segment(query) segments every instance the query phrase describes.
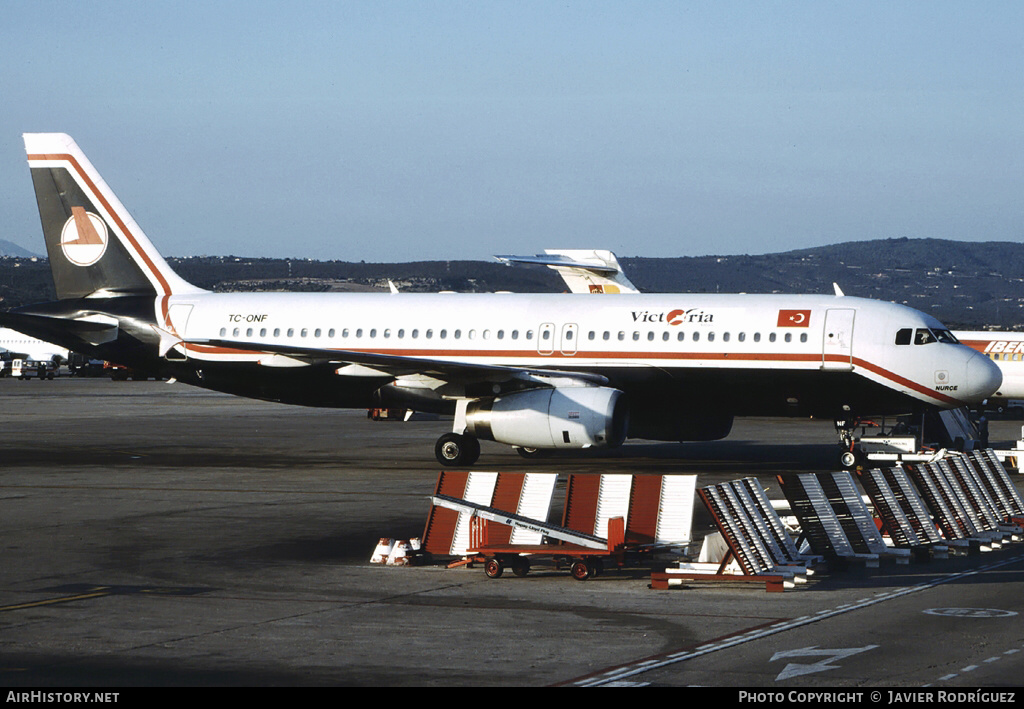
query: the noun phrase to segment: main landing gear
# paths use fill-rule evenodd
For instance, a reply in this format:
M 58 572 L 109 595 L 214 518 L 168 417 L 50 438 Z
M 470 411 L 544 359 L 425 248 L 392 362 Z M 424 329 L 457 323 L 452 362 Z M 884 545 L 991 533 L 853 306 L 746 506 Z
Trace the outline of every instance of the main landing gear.
M 435 444 L 435 455 L 439 463 L 443 465 L 460 467 L 473 465 L 478 459 L 480 454 L 480 443 L 474 436 L 459 434 L 453 432 L 442 435 Z

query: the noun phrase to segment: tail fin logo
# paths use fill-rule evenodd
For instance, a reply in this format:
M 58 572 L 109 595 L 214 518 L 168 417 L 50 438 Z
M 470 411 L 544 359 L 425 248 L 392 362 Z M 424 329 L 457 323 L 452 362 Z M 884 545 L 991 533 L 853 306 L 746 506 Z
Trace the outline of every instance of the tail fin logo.
M 63 227 L 61 237 L 61 248 L 66 259 L 73 264 L 81 267 L 90 266 L 98 262 L 105 252 L 108 241 L 108 231 L 106 225 L 98 215 L 88 212 L 82 207 L 71 207 L 72 214 Z

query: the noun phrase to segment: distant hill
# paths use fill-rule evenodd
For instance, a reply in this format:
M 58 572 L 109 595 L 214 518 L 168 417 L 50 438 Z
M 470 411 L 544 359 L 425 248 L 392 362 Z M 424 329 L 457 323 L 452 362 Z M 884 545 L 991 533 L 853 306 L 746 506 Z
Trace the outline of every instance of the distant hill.
M 30 258 L 38 255 L 23 248 L 12 242 L 0 239 L 0 258 L 5 257 Z
M 708 293 L 832 293 L 836 282 L 846 294 L 902 303 L 931 314 L 955 329 L 995 328 L 1024 330 L 1024 244 L 1005 242 L 978 243 L 906 238 L 847 243 L 766 255 L 741 255 L 665 258 L 618 257 L 628 277 L 645 292 Z M 470 291 L 562 292 L 565 285 L 553 270 L 541 267 L 507 266 L 494 262 L 468 261 L 440 261 L 405 263 L 360 263 L 226 256 L 167 259 L 173 268 L 186 280 L 213 291 L 250 291 L 271 290 L 330 291 L 386 289 L 389 278 L 404 292 Z M 54 298 L 47 259 L 0 258 L 0 310 Z

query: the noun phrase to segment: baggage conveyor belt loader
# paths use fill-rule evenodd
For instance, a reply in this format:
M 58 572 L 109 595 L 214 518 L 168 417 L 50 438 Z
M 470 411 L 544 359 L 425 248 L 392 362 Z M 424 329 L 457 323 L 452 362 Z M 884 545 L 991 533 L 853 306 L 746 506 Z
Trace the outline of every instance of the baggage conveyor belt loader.
M 472 502 L 442 495 L 431 496 L 434 505 L 472 514 L 468 562 L 483 562 L 485 574 L 490 578 L 499 578 L 508 567 L 518 576 L 525 576 L 530 571 L 530 557 L 550 557 L 559 565 L 568 564 L 572 577 L 578 580 L 585 580 L 601 574 L 606 559 L 612 559 L 619 567 L 623 564 L 627 551 L 639 551 L 624 543 L 625 523 L 622 517 L 611 518 L 608 522 L 608 538 L 603 538 Z M 488 542 L 488 529 L 490 522 L 540 533 L 546 538 L 555 540 L 559 543 L 534 545 L 513 544 L 493 545 Z

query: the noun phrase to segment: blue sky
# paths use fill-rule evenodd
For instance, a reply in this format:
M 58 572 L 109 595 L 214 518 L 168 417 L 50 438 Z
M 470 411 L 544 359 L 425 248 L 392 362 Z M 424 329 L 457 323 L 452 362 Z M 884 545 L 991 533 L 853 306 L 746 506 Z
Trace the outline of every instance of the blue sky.
M 1024 5 L 1016 2 L 366 2 L 93 2 L 0 0 L 0 239 L 44 251 L 20 133 L 58 131 L 72 135 L 162 253 L 171 256 L 210 254 L 354 260 L 487 259 L 498 253 L 533 254 L 548 248 L 608 248 L 623 256 L 674 256 L 772 252 L 847 241 L 909 236 L 979 241 L 1018 241 L 1024 234 Z

